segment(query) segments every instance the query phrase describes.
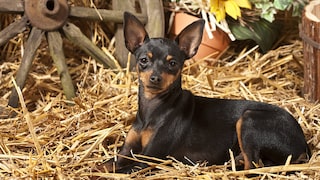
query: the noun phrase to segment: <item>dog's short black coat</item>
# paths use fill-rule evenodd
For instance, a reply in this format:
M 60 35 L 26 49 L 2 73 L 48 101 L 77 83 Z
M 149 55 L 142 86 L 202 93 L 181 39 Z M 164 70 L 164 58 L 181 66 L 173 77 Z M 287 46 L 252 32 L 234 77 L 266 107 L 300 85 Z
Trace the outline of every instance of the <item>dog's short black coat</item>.
M 292 163 L 300 163 L 311 155 L 302 130 L 296 120 L 285 110 L 273 105 L 253 101 L 217 99 L 195 96 L 189 91 L 181 89 L 181 72 L 185 60 L 194 56 L 201 41 L 203 31 L 204 21 L 200 20 L 193 23 L 183 30 L 174 41 L 163 38 L 149 38 L 148 34 L 141 23 L 132 14 L 125 12 L 124 17 L 124 32 L 126 48 L 136 57 L 139 80 L 138 112 L 121 150 L 117 160 L 114 164 L 117 172 L 130 172 L 134 166 L 147 167 L 142 163 L 134 163 L 122 156 L 129 156 L 133 153 L 162 158 L 172 156 L 184 163 L 206 161 L 210 164 L 222 164 L 230 159 L 229 148 L 238 156 L 237 160 L 243 160 L 245 169 L 253 168 L 262 161 L 266 165 L 277 165 L 284 164 L 289 155 L 292 155 Z M 107 170 L 112 171 L 112 159 L 106 164 Z

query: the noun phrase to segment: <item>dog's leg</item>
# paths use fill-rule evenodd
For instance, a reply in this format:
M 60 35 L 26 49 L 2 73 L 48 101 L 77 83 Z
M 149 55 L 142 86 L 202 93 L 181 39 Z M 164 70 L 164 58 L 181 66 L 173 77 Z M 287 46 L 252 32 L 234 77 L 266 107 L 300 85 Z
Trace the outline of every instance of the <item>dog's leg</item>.
M 280 165 L 285 163 L 289 155 L 293 157 L 291 163 L 295 163 L 302 154 L 310 154 L 301 128 L 295 119 L 290 114 L 279 108 L 265 110 L 264 109 L 258 110 L 246 110 L 236 124 L 236 128 L 239 145 L 244 159 L 244 168 L 246 169 L 255 168 L 254 164 L 258 165 L 260 159 L 264 161 L 265 165 Z
M 117 156 L 116 159 L 111 159 L 105 163 L 97 167 L 100 171 L 117 172 L 125 172 L 127 173 L 131 171 L 132 165 L 131 167 L 132 161 L 125 157 L 132 157 L 132 153 L 140 153 L 141 151 L 141 138 L 140 133 L 139 133 L 134 129 L 136 128 L 131 128 L 129 131 L 124 144 Z
M 241 117 L 237 122 L 236 125 L 236 129 L 239 146 L 240 146 L 241 154 L 239 157 L 243 158 L 244 164 L 244 169 L 246 170 L 250 169 L 254 167 L 252 162 L 253 162 L 257 163 L 259 159 L 259 155 L 257 151 L 259 150 L 257 149 L 253 149 L 255 148 L 250 146 L 251 144 L 243 141 L 243 120 Z

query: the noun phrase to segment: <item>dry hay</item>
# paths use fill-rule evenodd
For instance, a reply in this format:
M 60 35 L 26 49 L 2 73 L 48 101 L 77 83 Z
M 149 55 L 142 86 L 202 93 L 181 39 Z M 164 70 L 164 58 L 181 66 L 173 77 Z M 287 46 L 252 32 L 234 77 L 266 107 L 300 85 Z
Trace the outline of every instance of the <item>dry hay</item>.
M 70 44 L 65 47 L 72 55 L 66 59 L 70 72 L 77 87 L 77 97 L 71 102 L 64 99 L 56 69 L 52 64 L 44 42 L 39 51 L 20 99 L 21 108 L 13 109 L 7 107 L 10 91 L 14 86 L 13 78 L 21 60 L 20 48 L 23 38 L 17 37 L 5 47 L 6 53 L 0 56 L 6 56 L 0 65 L 0 108 L 1 113 L 0 130 L 1 135 L 0 148 L 0 177 L 54 179 L 88 179 L 92 174 L 92 169 L 96 164 L 112 158 L 122 144 L 137 109 L 137 74 L 126 69 L 109 70 L 103 68 L 93 60 L 73 49 Z M 253 179 L 268 179 L 279 178 L 289 179 L 304 178 L 319 179 L 320 164 L 318 155 L 320 147 L 319 141 L 320 137 L 320 105 L 307 102 L 301 97 L 303 84 L 302 45 L 301 41 L 291 41 L 289 45 L 282 46 L 266 54 L 260 54 L 257 50 L 245 49 L 240 53 L 235 53 L 230 49 L 219 59 L 193 60 L 188 61 L 183 71 L 183 88 L 191 90 L 195 94 L 208 97 L 243 99 L 255 100 L 278 105 L 286 109 L 295 116 L 302 127 L 313 153 L 309 164 L 289 165 L 262 168 L 245 171 L 234 171 L 232 151 L 230 155 L 232 160 L 224 165 L 206 167 L 203 163 L 192 166 L 185 165 L 170 157 L 166 160 L 154 159 L 157 163 L 149 163 L 155 171 L 142 171 L 128 175 L 108 173 L 98 175 L 111 178 L 180 179 L 230 179 L 243 179 L 247 173 L 259 174 Z M 15 116 L 8 117 L 8 112 L 16 112 Z M 285 174 L 289 171 L 295 171 L 294 173 Z

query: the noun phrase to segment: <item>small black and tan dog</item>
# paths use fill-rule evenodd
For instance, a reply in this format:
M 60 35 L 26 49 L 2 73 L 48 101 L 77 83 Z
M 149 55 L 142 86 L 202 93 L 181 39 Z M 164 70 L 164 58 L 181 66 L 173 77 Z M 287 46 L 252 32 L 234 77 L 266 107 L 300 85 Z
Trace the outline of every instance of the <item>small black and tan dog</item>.
M 190 92 L 181 88 L 181 72 L 185 61 L 195 55 L 202 38 L 204 24 L 203 20 L 196 21 L 188 26 L 178 35 L 174 41 L 164 38 L 150 38 L 141 22 L 131 14 L 126 12 L 124 16 L 124 32 L 126 48 L 136 57 L 139 80 L 138 112 L 122 148 L 114 165 L 117 172 L 129 172 L 136 166 L 144 167 L 148 165 L 141 163 L 135 163 L 122 156 L 132 157 L 132 153 L 161 158 L 172 156 L 185 163 L 206 161 L 210 164 L 222 164 L 230 159 L 229 148 L 244 162 L 244 169 L 253 168 L 262 161 L 264 165 L 280 165 L 285 163 L 289 155 L 293 155 L 291 163 L 299 163 L 311 155 L 302 130 L 296 120 L 287 111 L 276 106 L 264 103 L 244 100 L 237 100 L 215 99 L 196 96 Z M 109 171 L 113 170 L 111 161 L 105 166 Z

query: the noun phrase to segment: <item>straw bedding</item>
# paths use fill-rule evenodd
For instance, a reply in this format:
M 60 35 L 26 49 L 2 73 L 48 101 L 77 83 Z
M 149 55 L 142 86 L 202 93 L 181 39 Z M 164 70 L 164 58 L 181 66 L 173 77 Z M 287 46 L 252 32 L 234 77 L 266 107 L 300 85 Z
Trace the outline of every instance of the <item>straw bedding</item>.
M 21 107 L 16 109 L 7 107 L 10 91 L 14 86 L 13 78 L 20 63 L 25 33 L 20 35 L 7 44 L 1 52 L 0 75 L 0 134 L 0 178 L 76 179 L 87 179 L 93 174 L 92 169 L 96 163 L 100 163 L 112 158 L 121 146 L 137 109 L 137 73 L 126 69 L 106 69 L 66 41 L 64 45 L 69 70 L 77 89 L 77 97 L 72 101 L 65 100 L 56 70 L 49 56 L 46 42 L 42 43 L 20 98 Z M 195 60 L 189 60 L 183 71 L 183 88 L 191 90 L 196 95 L 219 98 L 247 99 L 260 101 L 278 105 L 292 113 L 302 127 L 313 154 L 308 164 L 292 165 L 287 164 L 282 166 L 261 168 L 248 171 L 235 171 L 233 167 L 234 159 L 230 152 L 231 161 L 219 166 L 205 166 L 205 164 L 197 164 L 190 166 L 182 164 L 171 157 L 166 160 L 154 159 L 159 163 L 151 163 L 154 171 L 142 171 L 128 175 L 107 173 L 98 175 L 111 178 L 182 179 L 192 179 L 196 178 L 205 179 L 230 179 L 246 178 L 244 174 L 253 173 L 259 174 L 253 179 L 266 179 L 279 178 L 284 179 L 307 178 L 318 179 L 320 167 L 319 158 L 320 140 L 320 105 L 315 103 L 309 103 L 301 96 L 303 84 L 303 61 L 302 42 L 289 37 L 286 44 L 263 55 L 255 48 L 244 49 L 240 52 L 235 52 L 232 47 L 221 56 L 215 59 Z M 94 22 L 91 26 L 95 33 L 92 39 L 105 50 L 114 51 L 111 38 L 102 40 L 96 37 L 108 37 Z M 296 171 L 287 175 L 287 171 Z

